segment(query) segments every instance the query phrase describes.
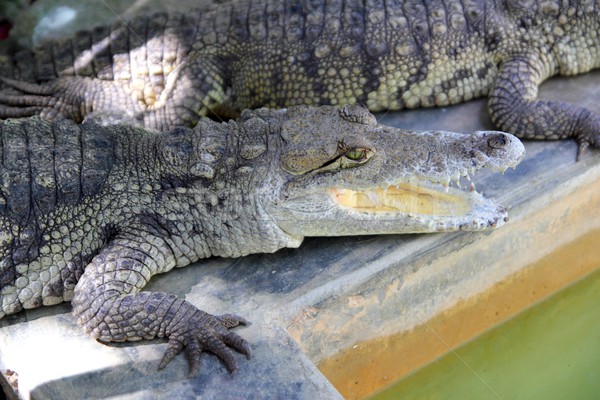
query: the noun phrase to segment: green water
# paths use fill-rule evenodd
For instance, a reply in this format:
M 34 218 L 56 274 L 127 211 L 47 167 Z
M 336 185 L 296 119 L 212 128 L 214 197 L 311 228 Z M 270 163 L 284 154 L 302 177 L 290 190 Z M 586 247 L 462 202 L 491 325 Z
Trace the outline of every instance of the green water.
M 444 400 L 448 399 L 467 400 L 471 399 L 482 400 L 555 400 L 599 400 L 600 394 L 600 270 L 583 280 L 558 292 L 553 296 L 459 348 L 374 396 L 370 400 Z

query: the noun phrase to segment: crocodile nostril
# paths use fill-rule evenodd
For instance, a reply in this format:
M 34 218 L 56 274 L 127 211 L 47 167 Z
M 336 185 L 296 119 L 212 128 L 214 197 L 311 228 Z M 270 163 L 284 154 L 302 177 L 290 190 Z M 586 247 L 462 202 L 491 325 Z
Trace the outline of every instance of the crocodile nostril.
M 502 133 L 497 133 L 499 134 L 495 134 L 490 138 L 488 140 L 488 146 L 492 148 L 505 148 L 509 144 L 510 140 L 508 136 L 506 134 Z
M 360 123 L 360 124 L 376 126 L 377 124 L 377 120 L 374 115 L 369 112 L 366 108 L 362 106 L 357 104 L 348 105 L 340 109 L 340 116 L 344 119 L 350 122 Z

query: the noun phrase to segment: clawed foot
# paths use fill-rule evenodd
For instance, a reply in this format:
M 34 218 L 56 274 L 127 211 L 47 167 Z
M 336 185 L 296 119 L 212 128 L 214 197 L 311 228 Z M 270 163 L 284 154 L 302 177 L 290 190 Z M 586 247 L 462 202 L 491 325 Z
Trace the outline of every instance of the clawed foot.
M 81 107 L 84 107 L 85 103 L 84 99 L 76 89 L 75 84 L 73 90 L 69 90 L 69 81 L 65 79 L 49 83 L 45 83 L 39 84 L 19 81 L 2 77 L 0 77 L 0 81 L 7 87 L 12 89 L 17 92 L 13 94 L 0 91 L 0 118 L 16 118 L 27 117 L 38 115 L 49 119 L 53 119 L 61 115 L 80 122 L 82 118 L 81 113 Z
M 18 81 L 0 77 L 0 81 L 10 88 L 17 90 L 21 94 L 10 94 L 0 93 L 0 118 L 11 118 L 26 117 L 40 114 L 47 110 L 53 110 L 56 104 L 57 98 L 53 97 L 54 91 L 53 86 Z
M 193 317 L 186 321 L 180 321 L 176 328 L 169 336 L 169 343 L 158 368 L 162 369 L 183 349 L 191 363 L 190 377 L 197 375 L 200 369 L 200 356 L 203 351 L 207 351 L 216 355 L 226 366 L 231 373 L 235 374 L 238 369 L 238 362 L 230 347 L 245 355 L 250 360 L 252 352 L 249 343 L 235 333 L 228 330 L 239 325 L 249 325 L 248 321 L 239 316 L 230 314 L 215 316 L 197 310 Z

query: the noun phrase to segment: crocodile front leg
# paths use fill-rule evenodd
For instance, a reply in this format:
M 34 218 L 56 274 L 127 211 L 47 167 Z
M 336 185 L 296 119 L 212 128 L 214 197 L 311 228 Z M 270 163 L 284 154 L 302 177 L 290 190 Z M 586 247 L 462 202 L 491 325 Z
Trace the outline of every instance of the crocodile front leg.
M 544 66 L 551 65 L 548 61 L 542 61 L 541 56 L 534 54 L 520 54 L 510 58 L 501 65 L 497 76 L 492 87 L 488 104 L 490 116 L 495 124 L 501 129 L 526 139 L 559 139 L 574 138 L 579 145 L 578 158 L 579 160 L 589 147 L 600 147 L 600 115 L 582 107 L 560 101 L 537 100 L 538 87 L 549 75 Z
M 244 318 L 234 315 L 214 316 L 200 310 L 190 303 L 173 295 L 160 292 L 139 292 L 152 275 L 165 271 L 175 266 L 175 257 L 169 245 L 161 238 L 141 230 L 143 237 L 122 235 L 108 244 L 90 263 L 76 286 L 72 302 L 74 315 L 78 324 L 84 328 L 85 332 L 102 341 L 131 341 L 164 337 L 169 338 L 169 344 L 158 369 L 164 368 L 182 349 L 188 355 L 191 365 L 190 376 L 196 375 L 200 368 L 200 356 L 203 351 L 211 352 L 223 361 L 230 372 L 234 373 L 238 368 L 238 361 L 229 347 L 251 358 L 251 349 L 247 341 L 228 329 L 248 323 Z

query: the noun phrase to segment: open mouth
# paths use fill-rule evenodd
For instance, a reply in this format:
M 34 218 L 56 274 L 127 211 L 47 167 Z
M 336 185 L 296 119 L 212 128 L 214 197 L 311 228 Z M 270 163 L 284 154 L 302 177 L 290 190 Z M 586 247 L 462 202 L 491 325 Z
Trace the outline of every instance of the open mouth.
M 472 202 L 469 198 L 468 193 L 447 186 L 436 188 L 423 186 L 411 183 L 401 183 L 401 184 L 384 188 L 378 188 L 367 190 L 331 189 L 331 194 L 335 202 L 342 206 L 359 212 L 370 213 L 380 213 L 384 212 L 438 216 L 458 216 L 468 214 L 472 209 Z

